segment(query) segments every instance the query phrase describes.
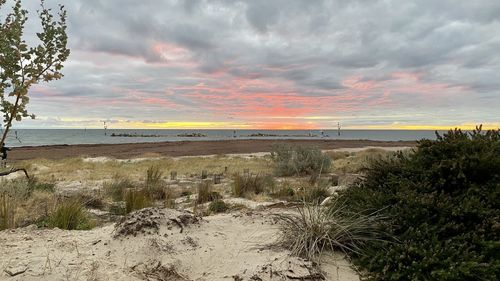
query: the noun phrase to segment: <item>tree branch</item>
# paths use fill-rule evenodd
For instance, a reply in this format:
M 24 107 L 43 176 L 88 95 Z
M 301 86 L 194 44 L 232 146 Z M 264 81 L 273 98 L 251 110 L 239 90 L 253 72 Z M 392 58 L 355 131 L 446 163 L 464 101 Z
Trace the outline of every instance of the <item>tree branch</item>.
M 3 172 L 0 172 L 0 177 L 2 176 L 6 176 L 13 173 L 20 171 L 23 171 L 25 175 L 28 180 L 30 179 L 29 175 L 26 169 L 22 168 L 12 168 L 11 170 Z

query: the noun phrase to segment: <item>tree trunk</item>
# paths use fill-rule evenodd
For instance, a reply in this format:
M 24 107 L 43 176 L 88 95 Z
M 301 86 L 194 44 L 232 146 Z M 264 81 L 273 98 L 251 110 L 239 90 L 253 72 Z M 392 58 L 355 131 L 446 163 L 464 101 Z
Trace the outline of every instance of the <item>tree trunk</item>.
M 19 105 L 19 101 L 21 96 L 21 93 L 18 92 L 14 106 L 7 122 L 5 125 L 5 130 L 2 136 L 2 138 L 0 142 L 0 147 L 1 149 L 4 145 L 5 140 L 12 124 L 13 119 L 16 114 L 17 114 L 17 110 Z

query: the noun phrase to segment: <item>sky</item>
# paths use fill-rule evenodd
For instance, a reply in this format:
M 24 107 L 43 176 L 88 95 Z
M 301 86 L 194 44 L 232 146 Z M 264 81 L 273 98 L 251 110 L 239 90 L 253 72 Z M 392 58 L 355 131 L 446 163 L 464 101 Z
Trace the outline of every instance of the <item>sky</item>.
M 68 32 L 71 54 L 63 70 L 65 77 L 58 81 L 35 85 L 30 92 L 29 111 L 37 115 L 37 119 L 14 124 L 18 128 L 101 128 L 106 120 L 109 128 L 320 129 L 336 128 L 338 122 L 346 129 L 445 129 L 453 127 L 469 128 L 481 123 L 490 128 L 500 128 L 500 0 L 421 0 L 417 1 L 383 0 L 272 0 L 235 1 L 223 0 L 140 0 L 46 0 L 47 7 L 57 7 L 57 3 L 64 4 L 68 11 Z M 29 43 L 40 28 L 35 12 L 39 1 L 23 0 L 31 15 L 25 35 Z

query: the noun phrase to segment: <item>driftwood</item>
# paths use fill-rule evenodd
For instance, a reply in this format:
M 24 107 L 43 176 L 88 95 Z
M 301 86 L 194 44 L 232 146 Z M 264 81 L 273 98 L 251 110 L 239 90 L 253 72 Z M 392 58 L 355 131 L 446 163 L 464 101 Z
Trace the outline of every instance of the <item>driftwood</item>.
M 20 171 L 23 171 L 25 175 L 28 180 L 30 179 L 29 175 L 26 169 L 22 168 L 12 168 L 12 169 L 8 171 L 0 172 L 0 177 L 2 176 L 6 176 L 13 173 Z

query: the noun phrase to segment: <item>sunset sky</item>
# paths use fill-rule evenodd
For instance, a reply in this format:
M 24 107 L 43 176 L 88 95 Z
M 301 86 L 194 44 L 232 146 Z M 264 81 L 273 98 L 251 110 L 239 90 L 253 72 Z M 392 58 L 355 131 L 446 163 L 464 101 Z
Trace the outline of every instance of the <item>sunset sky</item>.
M 66 4 L 71 55 L 64 69 L 65 76 L 62 80 L 47 84 L 39 84 L 32 88 L 29 109 L 38 119 L 15 124 L 16 128 L 102 128 L 102 120 L 107 120 L 110 128 L 221 128 L 294 129 L 335 128 L 339 121 L 345 129 L 440 129 L 458 126 L 468 127 L 481 123 L 489 127 L 500 127 L 500 0 L 457 1 L 453 0 L 389 1 L 308 1 L 278 0 L 234 1 L 72 0 L 47 0 L 47 6 L 54 7 L 59 3 Z M 39 1 L 23 1 L 31 16 L 26 36 L 29 42 L 39 27 L 35 12 Z

